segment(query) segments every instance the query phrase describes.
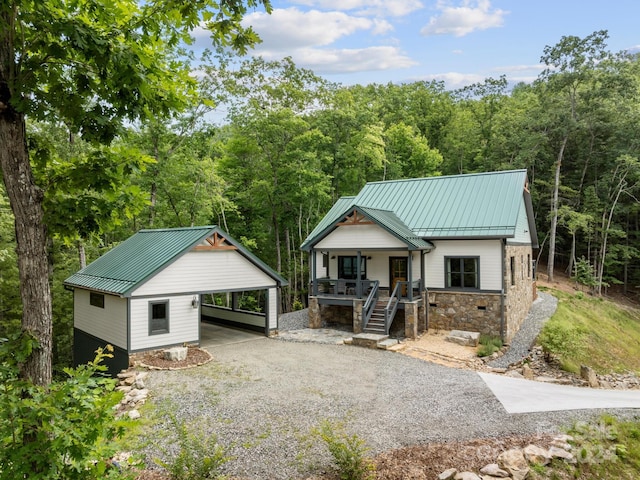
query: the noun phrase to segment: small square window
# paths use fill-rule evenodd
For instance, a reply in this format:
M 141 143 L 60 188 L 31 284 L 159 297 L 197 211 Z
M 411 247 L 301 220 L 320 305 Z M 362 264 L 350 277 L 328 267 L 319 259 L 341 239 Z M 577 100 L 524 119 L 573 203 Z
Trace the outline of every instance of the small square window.
M 169 333 L 169 300 L 158 302 L 149 302 L 149 335 Z
M 104 308 L 104 295 L 99 293 L 94 292 L 90 292 L 90 305 L 101 308 Z

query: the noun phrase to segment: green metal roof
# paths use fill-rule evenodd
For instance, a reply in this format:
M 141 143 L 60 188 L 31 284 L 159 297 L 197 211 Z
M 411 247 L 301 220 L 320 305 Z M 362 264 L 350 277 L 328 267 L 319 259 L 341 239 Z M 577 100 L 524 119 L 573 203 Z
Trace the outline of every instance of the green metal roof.
M 367 183 L 357 196 L 346 198 L 341 206 L 342 213 L 351 206 L 390 211 L 416 236 L 426 240 L 453 238 L 509 238 L 514 236 L 522 201 L 530 203 L 530 195 L 526 192 L 527 174 L 525 169 L 519 170 L 377 182 Z M 311 245 L 316 243 L 319 235 L 336 222 L 339 215 L 334 206 L 303 244 L 303 248 L 309 249 Z M 532 243 L 537 244 L 533 219 L 529 219 Z M 532 211 L 529 204 L 526 211 Z
M 237 247 L 239 252 L 249 259 L 282 285 L 287 285 L 286 281 L 273 270 L 252 254 L 220 228 L 216 226 L 147 230 L 141 230 L 75 274 L 65 280 L 65 285 L 100 291 L 125 296 L 138 286 L 167 265 L 217 231 L 230 243 Z

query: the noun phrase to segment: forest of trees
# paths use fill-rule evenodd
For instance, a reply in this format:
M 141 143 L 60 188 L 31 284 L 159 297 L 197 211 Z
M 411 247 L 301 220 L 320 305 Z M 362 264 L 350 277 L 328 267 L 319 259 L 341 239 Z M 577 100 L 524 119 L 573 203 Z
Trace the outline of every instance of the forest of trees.
M 640 284 L 640 160 L 640 58 L 607 50 L 607 33 L 601 30 L 584 38 L 564 37 L 554 46 L 541 47 L 541 61 L 546 67 L 534 83 L 510 85 L 505 77 L 494 78 L 450 92 L 439 82 L 341 86 L 329 82 L 287 60 L 269 62 L 256 58 L 241 61 L 221 53 L 205 57 L 199 69 L 197 92 L 191 92 L 188 107 L 179 114 L 156 112 L 151 119 L 126 123 L 105 142 L 82 133 L 83 129 L 64 118 L 28 118 L 27 133 L 31 164 L 36 182 L 42 189 L 53 302 L 54 364 L 63 365 L 70 363 L 72 326 L 72 294 L 64 290 L 61 281 L 140 229 L 218 224 L 290 281 L 283 294 L 283 311 L 304 307 L 308 284 L 308 259 L 298 247 L 339 196 L 356 194 L 367 181 L 527 168 L 541 247 L 539 258 L 553 271 L 566 271 L 592 287 L 594 294 L 604 294 L 610 285 L 636 295 Z M 0 337 L 19 329 L 22 315 L 15 232 L 6 192 L 0 188 Z

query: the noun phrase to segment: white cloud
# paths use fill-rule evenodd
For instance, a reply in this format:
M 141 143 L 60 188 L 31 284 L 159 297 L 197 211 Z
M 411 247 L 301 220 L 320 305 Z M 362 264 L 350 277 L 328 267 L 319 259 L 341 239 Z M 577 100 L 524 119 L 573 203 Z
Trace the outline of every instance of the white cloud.
M 540 72 L 544 70 L 547 66 L 540 64 L 535 64 L 531 65 L 517 65 L 497 67 L 493 68 L 493 70 L 503 72 L 518 72 L 529 71 Z
M 432 81 L 430 80 L 443 81 L 445 84 L 447 89 L 457 89 L 475 83 L 479 83 L 485 80 L 486 76 L 476 73 L 446 72 L 448 73 L 431 74 L 425 75 L 415 79 L 416 80 L 423 80 Z
M 358 14 L 384 17 L 389 16 L 398 17 L 405 16 L 415 11 L 422 9 L 424 4 L 419 0 L 295 0 L 290 3 L 323 9 L 346 11 L 354 11 Z
M 359 49 L 327 49 L 303 48 L 288 52 L 298 66 L 310 69 L 319 74 L 349 73 L 371 71 L 377 71 L 411 67 L 418 64 L 396 47 L 388 46 L 378 46 Z M 263 51 L 258 53 L 267 60 L 281 59 L 282 53 L 278 51 Z
M 457 49 L 455 50 L 453 50 L 452 53 L 458 55 L 462 55 L 464 53 L 463 50 Z
M 393 30 L 392 25 L 383 20 L 372 20 L 367 18 L 351 16 L 341 12 L 322 12 L 315 10 L 303 12 L 296 8 L 275 9 L 270 16 L 262 12 L 252 13 L 244 18 L 243 25 L 252 25 L 263 41 L 257 50 L 288 50 L 295 48 L 330 45 L 342 37 L 350 35 L 360 31 L 370 30 L 375 35 Z
M 458 37 L 466 35 L 474 31 L 498 27 L 503 25 L 505 15 L 509 12 L 498 9 L 491 9 L 490 0 L 463 0 L 461 5 L 456 7 L 445 1 L 439 0 L 436 8 L 441 11 L 440 15 L 431 17 L 430 21 L 421 31 L 423 36 L 452 34 Z

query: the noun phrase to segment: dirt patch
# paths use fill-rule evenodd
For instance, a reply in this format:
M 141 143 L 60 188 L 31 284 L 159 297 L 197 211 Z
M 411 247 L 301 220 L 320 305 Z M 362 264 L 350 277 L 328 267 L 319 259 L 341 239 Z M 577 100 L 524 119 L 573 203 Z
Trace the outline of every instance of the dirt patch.
M 134 359 L 134 365 L 151 369 L 172 370 L 188 368 L 203 365 L 212 360 L 211 354 L 205 350 L 191 346 L 188 350 L 185 360 L 178 361 L 168 360 L 164 358 L 164 350 L 158 350 L 145 353 L 141 356 Z
M 450 468 L 456 468 L 460 471 L 473 471 L 477 472 L 486 465 L 495 462 L 500 453 L 509 449 L 518 447 L 522 448 L 530 444 L 543 445 L 549 444 L 554 439 L 550 436 L 520 436 L 516 437 L 478 439 L 462 442 L 433 443 L 425 445 L 408 447 L 383 453 L 375 458 L 376 468 L 376 480 L 394 480 L 398 478 L 401 471 L 403 479 L 419 480 L 431 480 L 435 478 L 442 472 Z
M 449 332 L 438 330 L 430 330 L 417 339 L 413 340 L 406 340 L 403 344 L 404 348 L 400 349 L 399 352 L 412 357 L 454 368 L 467 369 L 482 371 L 486 370 L 485 364 L 477 355 L 477 347 L 462 346 L 445 340 Z

